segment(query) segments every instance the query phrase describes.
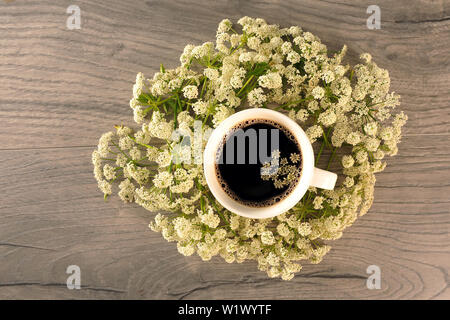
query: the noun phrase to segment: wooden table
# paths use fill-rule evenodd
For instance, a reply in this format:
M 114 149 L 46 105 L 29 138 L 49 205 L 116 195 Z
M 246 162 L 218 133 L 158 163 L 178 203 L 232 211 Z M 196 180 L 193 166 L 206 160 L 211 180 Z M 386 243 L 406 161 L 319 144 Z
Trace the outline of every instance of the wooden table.
M 450 1 L 375 1 L 381 10 L 381 29 L 369 30 L 366 25 L 368 1 L 343 0 L 339 1 L 297 0 L 220 1 L 116 0 L 66 0 L 62 1 L 0 0 L 0 298 L 175 299 L 211 298 L 370 299 L 449 299 L 450 245 L 449 241 L 450 115 L 449 99 Z M 128 104 L 136 73 L 142 71 L 150 77 L 163 61 L 166 67 L 175 67 L 185 44 L 214 40 L 216 26 L 225 16 L 236 20 L 244 15 L 260 17 L 283 26 L 298 25 L 316 34 L 333 50 L 338 50 L 344 43 L 348 45 L 348 61 L 356 63 L 361 52 L 371 52 L 376 62 L 390 71 L 393 90 L 402 95 L 402 108 L 410 117 L 397 157 L 389 159 L 387 169 L 378 175 L 374 204 L 371 210 L 346 231 L 342 239 L 334 242 L 332 250 L 319 265 L 305 265 L 303 271 L 290 282 L 269 278 L 257 270 L 254 262 L 229 265 L 219 258 L 206 263 L 196 256 L 184 257 L 178 254 L 174 243 L 167 243 L 160 235 L 149 230 L 147 226 L 154 214 L 134 205 L 124 205 L 115 197 L 105 203 L 92 175 L 91 154 L 101 133 L 112 129 L 113 124 L 133 124 Z M 66 286 L 66 267 L 77 264 L 81 269 L 81 290 L 69 290 Z M 378 265 L 381 270 L 381 290 L 369 290 L 366 286 L 368 265 Z M 81 10 L 81 30 L 68 30 L 66 8 L 77 4 Z

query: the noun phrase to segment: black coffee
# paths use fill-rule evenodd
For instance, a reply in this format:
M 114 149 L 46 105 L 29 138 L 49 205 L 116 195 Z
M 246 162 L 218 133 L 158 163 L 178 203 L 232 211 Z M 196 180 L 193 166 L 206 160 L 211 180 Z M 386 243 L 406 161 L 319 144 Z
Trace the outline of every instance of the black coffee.
M 288 196 L 298 182 L 301 172 L 301 154 L 299 145 L 290 131 L 281 125 L 273 121 L 262 119 L 246 120 L 235 126 L 224 138 L 216 155 L 216 171 L 217 177 L 223 189 L 235 200 L 248 206 L 261 207 L 273 205 Z

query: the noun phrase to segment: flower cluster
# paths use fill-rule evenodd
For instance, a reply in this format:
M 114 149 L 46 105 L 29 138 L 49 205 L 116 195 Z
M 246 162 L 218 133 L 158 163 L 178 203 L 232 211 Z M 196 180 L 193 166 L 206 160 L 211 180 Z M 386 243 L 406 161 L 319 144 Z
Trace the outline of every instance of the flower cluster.
M 255 260 L 260 270 L 267 272 L 268 276 L 289 280 L 302 268 L 298 261 L 308 260 L 312 263 L 319 263 L 330 248 L 326 241 L 341 238 L 343 230 L 371 208 L 376 174 L 385 168 L 384 157 L 396 155 L 402 127 L 408 119 L 404 113 L 392 113 L 399 102 L 399 96 L 389 91 L 390 81 L 388 72 L 375 64 L 368 53 L 361 55 L 363 63 L 352 66 L 341 63 L 347 47 L 332 55 L 316 36 L 297 27 L 284 28 L 266 23 L 263 19 L 244 17 L 235 25 L 227 19 L 220 22 L 215 43 L 207 42 L 201 45 L 187 45 L 180 57 L 180 67 L 169 69 L 162 68 L 151 78 L 138 74 L 130 103 L 135 122 L 141 125 L 137 131 L 120 125 L 100 138 L 98 148 L 92 155 L 95 178 L 106 199 L 118 185 L 118 195 L 124 202 L 134 202 L 151 211 L 159 212 L 150 224 L 151 229 L 158 232 L 168 241 L 176 241 L 179 253 L 188 256 L 196 253 L 205 261 L 219 254 L 227 263 Z M 224 209 L 214 198 L 207 187 L 201 164 L 202 151 L 213 128 L 241 107 L 273 108 L 287 114 L 304 128 L 311 142 L 317 146 L 316 160 L 329 153 L 328 165 L 342 166 L 339 183 L 334 190 L 328 191 L 311 188 L 294 208 L 274 218 L 258 220 L 240 217 Z M 284 159 L 285 175 L 293 174 L 293 170 Z M 292 164 L 299 160 L 295 154 L 289 159 Z
M 296 153 L 292 153 L 289 158 L 280 158 L 280 150 L 274 150 L 271 155 L 271 161 L 264 163 L 261 169 L 261 180 L 272 181 L 275 188 L 280 189 L 287 187 L 291 185 L 296 181 L 300 174 L 301 169 L 300 160 L 300 154 Z

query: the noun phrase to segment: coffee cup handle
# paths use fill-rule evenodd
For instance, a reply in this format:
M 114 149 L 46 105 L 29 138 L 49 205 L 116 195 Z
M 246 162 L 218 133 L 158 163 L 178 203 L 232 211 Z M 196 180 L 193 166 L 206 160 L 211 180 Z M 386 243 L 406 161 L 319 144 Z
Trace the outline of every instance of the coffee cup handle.
M 334 189 L 336 182 L 337 178 L 337 174 L 324 170 L 315 167 L 313 172 L 313 176 L 310 184 L 312 187 L 316 187 L 322 189 L 330 190 Z

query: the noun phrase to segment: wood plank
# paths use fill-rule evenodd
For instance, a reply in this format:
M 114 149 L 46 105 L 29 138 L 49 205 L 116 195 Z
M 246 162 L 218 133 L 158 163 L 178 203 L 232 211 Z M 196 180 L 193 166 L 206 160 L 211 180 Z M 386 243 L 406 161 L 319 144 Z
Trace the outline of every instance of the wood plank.
M 51 297 L 57 295 L 68 298 L 118 297 L 137 298 L 244 298 L 251 292 L 253 298 L 271 298 L 275 289 L 282 298 L 428 298 L 439 294 L 446 286 L 445 270 L 450 267 L 447 255 L 449 250 L 448 235 L 450 220 L 448 213 L 448 174 L 449 152 L 443 152 L 443 143 L 423 149 L 418 142 L 424 137 L 405 137 L 404 145 L 411 146 L 403 151 L 404 157 L 393 158 L 387 170 L 379 175 L 375 203 L 371 211 L 346 231 L 343 238 L 333 243 L 333 249 L 321 265 L 305 265 L 304 269 L 291 283 L 270 279 L 256 270 L 254 263 L 228 265 L 219 258 L 205 264 L 197 257 L 182 257 L 177 253 L 175 245 L 167 242 L 146 227 L 153 214 L 139 207 L 121 204 L 115 196 L 105 204 L 91 174 L 90 148 L 61 148 L 2 151 L 1 172 L 8 172 L 0 181 L 1 191 L 0 255 L 4 258 L 0 267 L 0 297 L 10 297 L 20 293 L 32 298 L 38 296 Z M 65 269 L 69 264 L 78 264 L 82 270 L 82 283 L 86 284 L 88 290 L 70 291 L 63 287 L 66 278 Z M 383 290 L 369 290 L 365 287 L 366 267 L 375 263 L 383 269 Z M 414 179 L 397 181 L 407 175 L 413 176 L 425 168 L 427 173 L 419 184 Z M 431 160 L 426 157 L 431 153 L 436 155 Z M 412 200 L 411 194 L 422 195 Z

